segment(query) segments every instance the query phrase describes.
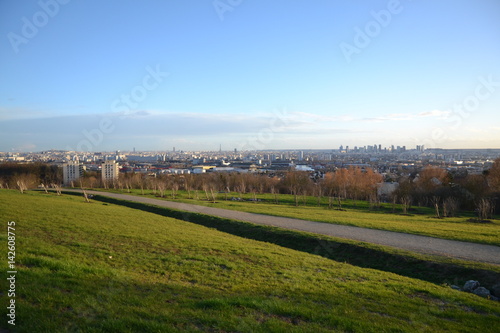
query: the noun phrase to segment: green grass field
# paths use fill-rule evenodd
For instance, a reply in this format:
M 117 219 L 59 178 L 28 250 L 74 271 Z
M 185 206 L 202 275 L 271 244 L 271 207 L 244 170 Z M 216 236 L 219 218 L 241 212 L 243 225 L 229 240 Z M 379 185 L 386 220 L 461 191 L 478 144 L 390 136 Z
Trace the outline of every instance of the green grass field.
M 338 331 L 371 332 L 434 332 L 438 331 L 497 332 L 500 325 L 500 303 L 426 282 L 376 270 L 365 269 L 267 243 L 242 238 L 194 224 L 133 209 L 100 202 L 84 203 L 81 197 L 28 192 L 24 194 L 0 189 L 0 212 L 5 225 L 1 240 L 6 244 L 7 221 L 16 221 L 17 274 L 16 289 L 16 332 L 173 332 L 177 331 L 234 332 L 325 332 Z M 3 278 L 2 297 L 5 312 L 7 286 Z M 0 327 L 9 328 L 5 314 Z M 5 258 L 0 265 L 4 272 L 8 271 Z M 6 259 L 6 245 L 3 249 Z
M 205 193 L 199 192 L 199 200 L 189 199 L 185 191 L 179 191 L 175 201 L 220 208 L 236 210 L 254 213 L 288 217 L 323 222 L 416 234 L 434 237 L 495 245 L 500 246 L 500 220 L 495 219 L 488 223 L 479 223 L 467 221 L 474 215 L 470 213 L 464 212 L 461 217 L 452 217 L 441 219 L 434 218 L 434 210 L 424 207 L 414 208 L 412 214 L 406 215 L 392 213 L 392 204 L 382 204 L 379 210 L 370 210 L 367 202 L 347 200 L 343 205 L 344 211 L 327 208 L 328 203 L 326 198 L 323 199 L 321 208 L 317 206 L 317 199 L 313 197 L 306 197 L 307 206 L 302 205 L 303 199 L 300 200 L 301 206 L 295 207 L 292 195 L 279 195 L 279 204 L 274 204 L 274 197 L 269 194 L 255 195 L 261 202 L 237 201 L 225 200 L 226 194 L 219 194 L 216 203 L 206 200 Z M 133 190 L 129 193 L 125 191 L 115 190 L 108 190 L 112 192 L 137 195 L 141 195 L 141 190 Z M 149 190 L 145 192 L 145 196 L 158 198 Z M 247 200 L 253 198 L 253 194 L 246 194 L 241 197 Z M 229 193 L 226 198 L 238 197 L 238 193 Z M 172 200 L 168 190 L 164 200 Z M 400 212 L 399 204 L 396 211 Z

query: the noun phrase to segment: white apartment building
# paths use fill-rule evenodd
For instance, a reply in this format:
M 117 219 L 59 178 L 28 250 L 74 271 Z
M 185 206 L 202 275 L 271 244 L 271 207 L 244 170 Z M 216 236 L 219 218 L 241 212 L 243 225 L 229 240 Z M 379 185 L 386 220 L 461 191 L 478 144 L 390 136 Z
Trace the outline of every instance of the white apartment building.
M 102 167 L 102 180 L 103 182 L 116 180 L 119 176 L 119 165 L 113 160 L 108 160 L 103 162 Z
M 83 176 L 84 170 L 84 165 L 80 163 L 77 161 L 71 161 L 63 165 L 63 181 L 64 185 L 69 185 L 74 181 L 78 180 L 79 178 Z

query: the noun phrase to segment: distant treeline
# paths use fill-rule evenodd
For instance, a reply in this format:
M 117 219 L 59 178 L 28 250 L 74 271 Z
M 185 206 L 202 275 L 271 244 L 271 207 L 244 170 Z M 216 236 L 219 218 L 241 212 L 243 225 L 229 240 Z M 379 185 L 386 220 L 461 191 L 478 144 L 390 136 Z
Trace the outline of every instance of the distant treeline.
M 29 188 L 43 183 L 45 184 L 62 183 L 62 169 L 57 166 L 39 162 L 31 163 L 26 163 L 7 162 L 3 163 L 0 163 L 0 188 L 6 187 L 15 188 L 19 180 L 26 182 Z
M 273 194 L 277 203 L 279 194 L 292 194 L 295 199 L 295 205 L 306 204 L 305 196 L 313 196 L 318 198 L 318 204 L 325 197 L 329 198 L 329 208 L 335 203 L 340 209 L 344 199 L 365 200 L 370 202 L 370 207 L 376 209 L 382 201 L 400 204 L 405 214 L 413 205 L 435 207 L 437 217 L 454 216 L 461 209 L 478 211 L 481 219 L 490 218 L 499 205 L 500 191 L 500 157 L 494 163 L 492 167 L 481 174 L 451 173 L 445 169 L 432 166 L 425 167 L 413 173 L 394 179 L 399 185 L 396 190 L 389 195 L 381 195 L 378 190 L 380 185 L 384 180 L 383 176 L 369 168 L 362 169 L 357 167 L 343 168 L 332 172 L 328 172 L 321 176 L 317 173 L 291 170 L 278 175 L 251 173 L 227 173 L 211 172 L 204 174 L 184 174 L 180 175 L 160 174 L 152 176 L 142 173 L 122 173 L 118 179 L 112 182 L 102 182 L 99 172 L 85 172 L 84 176 L 72 184 L 74 187 L 93 188 L 110 188 L 126 190 L 140 189 L 143 194 L 146 189 L 161 197 L 169 196 L 175 199 L 178 190 L 185 190 L 189 198 L 199 198 L 198 190 L 208 200 L 215 200 L 222 193 L 232 192 L 241 194 L 250 193 L 254 195 L 265 193 Z M 22 164 L 16 163 L 2 163 L 0 167 L 0 187 L 19 188 L 21 183 L 26 189 L 42 184 L 48 187 L 54 184 L 60 185 L 62 181 L 62 172 L 60 168 L 41 163 Z

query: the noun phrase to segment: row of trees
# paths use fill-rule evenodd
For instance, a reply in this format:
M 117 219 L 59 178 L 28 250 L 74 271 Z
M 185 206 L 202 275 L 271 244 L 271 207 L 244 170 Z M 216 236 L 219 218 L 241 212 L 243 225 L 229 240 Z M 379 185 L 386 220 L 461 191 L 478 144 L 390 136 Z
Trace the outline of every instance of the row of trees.
M 365 200 L 377 200 L 377 184 L 383 182 L 383 177 L 369 169 L 365 171 L 358 168 L 351 168 L 347 169 L 341 169 L 336 172 L 326 173 L 324 177 L 319 179 L 312 177 L 308 172 L 296 171 L 285 172 L 281 177 L 249 173 L 211 173 L 196 175 L 192 174 L 178 175 L 158 175 L 154 177 L 134 173 L 122 174 L 119 179 L 110 184 L 100 184 L 98 176 L 89 173 L 74 185 L 80 187 L 91 187 L 101 186 L 107 188 L 113 187 L 128 190 L 132 189 L 151 190 L 163 197 L 170 193 L 174 198 L 179 189 L 185 190 L 190 198 L 198 191 L 204 192 L 207 198 L 213 198 L 215 193 L 221 193 L 235 192 L 240 194 L 249 193 L 257 194 L 270 193 L 274 195 L 277 202 L 277 195 L 286 193 L 294 195 L 296 206 L 302 197 L 313 196 L 320 198 L 325 196 L 343 199 L 347 198 Z
M 328 197 L 330 208 L 334 200 L 341 209 L 342 199 L 368 200 L 372 206 L 378 206 L 380 199 L 389 200 L 395 204 L 401 204 L 404 213 L 408 212 L 412 205 L 435 207 L 437 217 L 455 216 L 460 209 L 477 210 L 481 219 L 490 218 L 495 210 L 500 192 L 500 159 L 497 159 L 491 168 L 482 174 L 474 175 L 455 175 L 442 168 L 434 167 L 427 167 L 414 174 L 398 178 L 399 188 L 389 197 L 381 199 L 377 192 L 378 185 L 383 182 L 383 177 L 371 169 L 349 168 L 326 173 L 323 177 L 312 177 L 308 172 L 290 171 L 278 176 L 272 176 L 248 173 L 210 173 L 198 175 L 189 174 L 183 175 L 164 175 L 153 177 L 142 174 L 122 174 L 120 179 L 111 184 L 100 184 L 98 174 L 88 173 L 77 186 L 90 187 L 99 186 L 126 189 L 138 188 L 142 190 L 152 190 L 160 196 L 170 195 L 175 198 L 178 189 L 186 190 L 190 198 L 197 197 L 199 190 L 209 200 L 214 200 L 220 192 L 254 193 L 272 193 L 277 204 L 279 194 L 292 194 L 296 205 L 300 205 L 300 199 L 309 196 L 317 197 L 319 203 L 322 197 Z
M 215 201 L 219 193 L 224 192 L 227 200 L 227 192 L 251 193 L 255 196 L 259 193 L 270 193 L 274 195 L 275 203 L 279 202 L 279 194 L 293 194 L 295 205 L 299 205 L 302 197 L 306 204 L 306 196 L 317 196 L 319 204 L 322 197 L 328 197 L 330 208 L 335 200 L 342 209 L 342 199 L 368 200 L 372 206 L 378 206 L 380 198 L 377 193 L 378 185 L 383 182 L 383 176 L 371 170 L 352 167 L 327 173 L 322 177 L 313 177 L 309 172 L 293 171 L 285 172 L 277 176 L 249 173 L 219 173 L 172 175 L 158 175 L 154 176 L 138 173 L 123 173 L 115 182 L 103 183 L 98 172 L 86 172 L 83 178 L 71 184 L 75 187 L 90 188 L 100 187 L 107 188 L 133 189 L 150 190 L 162 197 L 169 195 L 175 199 L 178 190 L 185 190 L 190 198 L 199 198 L 199 192 L 209 200 Z M 436 167 L 426 167 L 418 172 L 398 179 L 399 187 L 391 196 L 383 199 L 392 201 L 394 205 L 401 204 L 405 214 L 413 205 L 435 207 L 437 217 L 454 216 L 460 209 L 477 210 L 482 220 L 492 216 L 500 193 L 500 159 L 496 159 L 491 169 L 479 175 L 453 175 L 444 169 Z M 41 184 L 45 188 L 53 185 L 57 186 L 61 183 L 62 171 L 56 167 L 40 163 L 28 164 L 4 163 L 0 165 L 0 187 L 17 188 L 22 191 Z
M 500 159 L 496 159 L 492 167 L 481 174 L 465 175 L 454 175 L 444 169 L 436 167 L 426 167 L 417 174 L 399 178 L 399 187 L 392 197 L 394 201 L 401 201 L 405 200 L 416 205 L 434 207 L 436 212 L 436 217 L 445 217 L 454 216 L 461 209 L 477 211 L 481 220 L 484 220 L 492 217 L 500 197 Z
M 35 187 L 41 184 L 47 187 L 51 186 L 53 184 L 62 184 L 62 169 L 61 169 L 54 165 L 50 165 L 43 163 L 20 163 L 8 162 L 6 163 L 0 163 L 0 188 L 16 188 L 23 192 L 28 189 Z

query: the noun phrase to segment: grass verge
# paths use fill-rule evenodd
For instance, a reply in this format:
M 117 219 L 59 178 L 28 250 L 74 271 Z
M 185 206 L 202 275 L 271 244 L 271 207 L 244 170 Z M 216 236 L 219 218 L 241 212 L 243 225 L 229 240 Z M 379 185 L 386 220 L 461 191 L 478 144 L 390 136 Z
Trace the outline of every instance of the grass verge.
M 3 220 L 16 221 L 17 271 L 16 292 L 17 332 L 258 332 L 402 332 L 429 331 L 496 332 L 500 321 L 500 304 L 427 282 L 377 270 L 365 269 L 265 242 L 247 239 L 192 223 L 139 210 L 98 201 L 86 203 L 79 197 L 0 190 L 0 208 Z M 0 324 L 1 329 L 8 328 L 5 318 Z M 6 272 L 6 261 L 1 261 L 0 268 Z M 6 235 L 1 233 L 2 242 L 6 242 Z
M 184 191 L 179 191 L 174 201 L 168 195 L 164 198 L 160 198 L 150 191 L 145 191 L 143 196 L 139 190 L 133 190 L 129 193 L 121 190 L 105 190 L 110 192 L 135 195 L 212 207 L 241 211 L 260 214 L 288 217 L 329 223 L 415 234 L 446 239 L 480 243 L 500 246 L 500 220 L 494 219 L 489 223 L 477 223 L 469 221 L 474 214 L 465 211 L 462 216 L 439 219 L 434 218 L 434 210 L 424 207 L 415 208 L 411 210 L 412 214 L 404 215 L 392 213 L 392 205 L 382 203 L 379 209 L 371 210 L 367 202 L 360 201 L 346 200 L 343 205 L 345 209 L 341 211 L 327 208 L 324 197 L 321 207 L 316 206 L 316 197 L 306 197 L 305 202 L 309 205 L 296 207 L 293 203 L 293 196 L 280 194 L 279 199 L 280 204 L 273 203 L 273 197 L 269 194 L 259 194 L 255 196 L 261 202 L 238 201 L 224 200 L 233 196 L 240 197 L 238 193 L 219 194 L 216 203 L 203 199 L 198 200 L 190 199 Z M 241 195 L 243 200 L 254 199 L 252 194 Z
M 425 255 L 378 245 L 303 232 L 287 230 L 275 227 L 258 225 L 241 221 L 231 220 L 198 213 L 194 213 L 129 201 L 122 200 L 96 195 L 93 199 L 105 202 L 120 205 L 190 222 L 245 238 L 271 243 L 292 249 L 322 256 L 331 259 L 365 268 L 373 268 L 439 284 L 449 284 L 462 285 L 466 281 L 472 279 L 480 281 L 483 285 L 491 287 L 500 281 L 500 266 L 435 256 Z

